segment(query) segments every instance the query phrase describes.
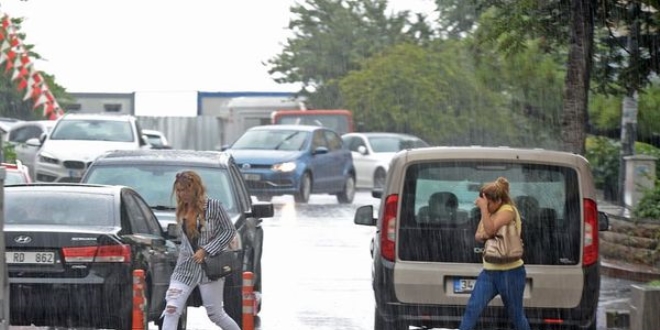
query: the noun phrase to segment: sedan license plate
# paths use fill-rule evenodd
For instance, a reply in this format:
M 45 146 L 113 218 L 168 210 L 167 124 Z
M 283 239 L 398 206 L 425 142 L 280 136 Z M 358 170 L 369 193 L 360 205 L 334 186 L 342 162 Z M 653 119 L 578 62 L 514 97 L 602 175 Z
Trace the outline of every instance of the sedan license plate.
M 6 252 L 6 263 L 11 264 L 55 264 L 55 254 L 52 252 Z
M 260 175 L 258 174 L 243 174 L 244 179 L 250 181 L 257 181 L 261 179 Z
M 476 283 L 476 279 L 455 278 L 454 281 L 454 293 L 463 293 L 467 294 L 472 292 Z

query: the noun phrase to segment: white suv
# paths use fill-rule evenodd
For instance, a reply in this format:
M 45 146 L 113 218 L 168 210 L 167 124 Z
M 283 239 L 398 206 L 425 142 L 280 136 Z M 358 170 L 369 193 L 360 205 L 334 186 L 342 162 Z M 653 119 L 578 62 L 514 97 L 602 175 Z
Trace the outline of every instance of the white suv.
M 368 205 L 356 209 L 355 224 L 377 226 L 372 245 L 372 275 L 376 305 L 374 330 L 400 330 L 410 326 L 440 328 L 457 328 L 482 265 L 483 244 L 475 242 L 474 234 L 481 216 L 474 202 L 483 184 L 504 175 L 510 183 L 510 192 L 522 216 L 522 233 L 525 249 L 524 258 L 527 276 L 523 302 L 526 314 L 532 328 L 572 329 L 595 330 L 600 287 L 598 233 L 608 227 L 607 217 L 597 209 L 595 188 L 589 164 L 584 157 L 570 153 L 538 149 L 520 149 L 501 147 L 434 147 L 401 151 L 396 154 L 390 165 L 383 191 L 372 191 L 373 196 L 381 199 L 378 218 L 373 218 L 374 206 Z M 509 328 L 508 317 L 501 300 L 497 296 L 482 314 L 478 328 Z
M 44 134 L 38 139 L 28 140 L 26 144 L 40 146 L 40 149 L 35 160 L 35 182 L 79 182 L 84 172 L 94 159 L 106 151 L 115 150 L 138 149 L 149 149 L 150 145 L 143 137 L 141 130 L 137 121 L 133 116 L 123 115 L 75 114 L 67 114 L 59 119 L 50 134 Z

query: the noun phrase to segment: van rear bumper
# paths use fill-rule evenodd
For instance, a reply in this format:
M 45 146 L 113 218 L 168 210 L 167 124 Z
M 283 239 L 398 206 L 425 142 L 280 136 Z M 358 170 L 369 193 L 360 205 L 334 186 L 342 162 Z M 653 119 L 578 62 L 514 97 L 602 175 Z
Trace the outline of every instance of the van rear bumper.
M 380 260 L 384 263 L 375 263 L 374 291 L 376 296 L 376 307 L 384 319 L 391 321 L 398 320 L 414 326 L 440 328 L 458 328 L 460 322 L 465 311 L 465 306 L 459 305 L 431 305 L 402 303 L 397 300 L 393 285 L 393 278 L 392 263 Z M 595 323 L 598 305 L 600 284 L 599 264 L 584 268 L 584 284 L 580 302 L 577 307 L 569 308 L 525 308 L 525 313 L 532 328 L 542 325 L 574 326 L 580 328 L 588 328 Z M 489 306 L 481 315 L 479 325 L 487 327 L 505 327 L 509 325 L 509 318 L 504 308 L 499 306 Z

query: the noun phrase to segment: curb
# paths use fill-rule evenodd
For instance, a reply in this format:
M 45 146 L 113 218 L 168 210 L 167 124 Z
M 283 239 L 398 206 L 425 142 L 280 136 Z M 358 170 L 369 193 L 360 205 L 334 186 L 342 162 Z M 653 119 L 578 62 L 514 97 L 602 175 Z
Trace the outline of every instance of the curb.
M 600 274 L 611 277 L 625 279 L 638 282 L 649 282 L 655 280 L 660 280 L 660 270 L 648 266 L 623 262 L 622 261 L 606 259 L 601 257 L 600 266 Z

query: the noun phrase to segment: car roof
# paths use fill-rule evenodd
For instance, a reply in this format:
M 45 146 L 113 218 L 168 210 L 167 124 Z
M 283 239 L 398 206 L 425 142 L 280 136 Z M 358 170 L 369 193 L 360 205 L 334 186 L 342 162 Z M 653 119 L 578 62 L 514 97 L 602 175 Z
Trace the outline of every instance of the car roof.
M 21 184 L 5 186 L 6 191 L 14 190 L 23 191 L 25 190 L 39 192 L 37 191 L 50 192 L 83 192 L 99 194 L 108 194 L 119 195 L 122 190 L 129 189 L 133 189 L 125 186 L 111 185 L 85 184 L 81 183 L 28 183 L 26 184 Z
M 144 134 L 159 135 L 159 136 L 163 135 L 163 133 L 157 130 L 146 129 L 142 129 L 142 133 Z
M 539 148 L 520 148 L 501 146 L 503 147 L 467 146 L 435 146 L 425 148 L 409 149 L 399 153 L 395 157 L 395 159 L 405 159 L 406 162 L 414 161 L 435 160 L 450 159 L 454 160 L 459 159 L 478 159 L 485 160 L 492 159 L 496 160 L 507 159 L 517 159 L 529 161 L 533 161 L 550 164 L 569 164 L 575 166 L 579 166 L 587 163 L 587 160 L 581 155 L 573 153 Z
M 330 130 L 326 127 L 311 125 L 285 125 L 275 124 L 273 125 L 263 125 L 251 127 L 249 130 L 288 130 L 307 131 L 311 132 L 319 129 L 323 129 Z
M 350 133 L 346 133 L 342 135 L 342 137 L 347 136 L 354 136 L 375 137 L 389 137 L 387 136 L 396 137 L 403 137 L 417 139 L 422 139 L 417 136 L 410 134 L 405 133 L 387 132 L 352 132 Z
M 83 113 L 67 113 L 62 117 L 58 120 L 80 119 L 85 120 L 106 120 L 125 121 L 129 121 L 134 119 L 134 117 L 130 115 L 122 114 L 115 114 L 117 115 L 109 114 L 105 114 Z
M 52 127 L 56 124 L 56 120 L 33 120 L 29 121 L 23 121 L 13 124 L 10 128 L 10 130 L 13 129 L 25 126 L 31 125 L 35 125 L 36 124 L 45 127 Z
M 231 155 L 225 152 L 169 149 L 145 149 L 141 150 L 116 150 L 107 152 L 96 159 L 93 165 L 99 164 L 103 165 L 132 163 L 147 164 L 161 164 L 159 163 L 188 165 L 215 166 L 226 167 L 233 160 Z

